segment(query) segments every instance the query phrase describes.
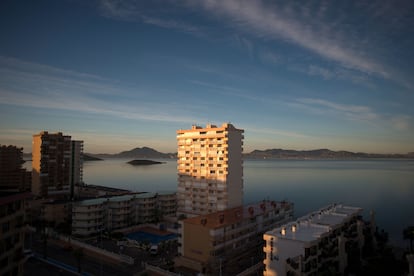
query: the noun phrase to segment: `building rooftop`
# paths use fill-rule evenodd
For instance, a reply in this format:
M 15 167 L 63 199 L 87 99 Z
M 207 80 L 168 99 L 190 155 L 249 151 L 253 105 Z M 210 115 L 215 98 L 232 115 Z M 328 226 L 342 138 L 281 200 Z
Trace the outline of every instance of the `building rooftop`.
M 280 202 L 266 200 L 261 202 L 242 206 L 229 209 L 195 217 L 186 219 L 185 218 L 184 223 L 203 225 L 208 228 L 215 229 L 220 228 L 240 222 L 244 220 L 256 217 L 264 214 L 274 210 L 281 212 L 284 210 L 293 210 L 293 203 L 288 202 L 284 201 Z
M 134 194 L 133 196 L 136 198 L 152 198 L 156 196 L 156 193 L 141 193 L 139 194 Z
M 235 128 L 231 123 L 224 123 L 219 127 L 218 127 L 215 125 L 211 124 L 207 124 L 205 128 L 202 127 L 197 125 L 193 125 L 191 129 L 181 130 L 183 129 L 177 130 L 177 134 L 183 134 L 187 132 L 191 132 L 208 131 L 213 130 L 217 131 L 232 130 L 243 132 L 244 132 L 244 130 Z
M 134 198 L 140 198 L 142 199 L 155 197 L 157 195 L 154 193 L 138 193 L 136 194 L 127 194 L 118 196 L 104 197 L 89 199 L 83 200 L 78 202 L 77 204 L 83 206 L 89 206 L 102 204 L 102 203 L 107 201 L 112 202 L 119 202 L 126 201 L 130 200 Z
M 107 198 L 96 198 L 94 199 L 90 199 L 84 200 L 77 202 L 77 205 L 84 206 L 89 206 L 102 204 L 103 202 L 107 201 Z
M 289 223 L 270 231 L 266 232 L 266 234 L 280 238 L 308 242 L 318 239 L 346 221 L 347 220 L 358 215 L 362 212 L 362 208 L 346 206 L 339 204 L 333 204 L 326 207 L 299 218 L 295 221 Z

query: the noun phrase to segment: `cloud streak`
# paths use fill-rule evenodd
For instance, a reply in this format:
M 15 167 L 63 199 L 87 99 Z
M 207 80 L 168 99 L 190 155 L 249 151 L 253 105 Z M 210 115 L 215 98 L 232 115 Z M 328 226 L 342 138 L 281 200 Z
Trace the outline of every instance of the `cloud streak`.
M 98 77 L 38 64 L 25 62 L 15 59 L 0 57 L 0 80 L 3 84 L 0 88 L 0 104 L 22 106 L 46 109 L 55 109 L 105 115 L 135 120 L 191 123 L 195 118 L 189 119 L 186 113 L 193 110 L 184 106 L 152 101 L 150 99 L 142 100 L 148 92 L 140 92 L 134 91 L 133 96 L 129 95 L 130 91 L 110 81 Z
M 317 110 L 322 113 L 330 112 L 334 112 L 341 115 L 341 116 L 349 119 L 356 120 L 372 121 L 378 119 L 379 115 L 373 111 L 370 107 L 366 106 L 358 105 L 352 105 L 340 104 L 321 99 L 301 98 L 302 99 L 297 99 L 297 103 L 299 103 Z
M 99 8 L 103 16 L 114 19 L 118 20 L 129 21 L 140 21 L 146 24 L 148 24 L 163 28 L 175 30 L 182 32 L 188 33 L 199 36 L 203 36 L 204 34 L 197 26 L 187 23 L 179 19 L 163 19 L 163 18 L 151 15 L 152 16 L 147 15 L 143 12 L 143 8 L 147 3 L 136 1 L 112 0 L 100 0 L 99 3 Z
M 413 117 L 409 115 L 397 114 L 392 115 L 388 114 L 380 114 L 374 111 L 371 107 L 360 105 L 341 104 L 321 99 L 301 98 L 295 101 L 292 105 L 302 109 L 306 109 L 314 113 L 321 114 L 335 114 L 342 118 L 370 123 L 385 128 L 391 128 L 399 132 L 411 131 L 413 128 Z
M 160 27 L 187 33 L 202 37 L 214 37 L 211 27 L 201 27 L 206 21 L 195 21 L 188 23 L 194 15 L 201 16 L 211 22 L 211 18 L 216 18 L 220 24 L 215 27 L 229 31 L 229 26 L 239 32 L 231 35 L 241 47 L 245 48 L 251 58 L 257 54 L 259 60 L 277 64 L 281 62 L 279 55 L 273 54 L 268 50 L 263 51 L 253 45 L 248 36 L 260 38 L 264 41 L 284 41 L 302 48 L 323 58 L 328 62 L 333 62 L 339 65 L 341 69 L 334 72 L 338 79 L 350 79 L 355 83 L 367 83 L 366 78 L 375 77 L 391 80 L 411 90 L 413 86 L 411 79 L 401 70 L 386 63 L 390 59 L 395 60 L 386 45 L 394 38 L 389 35 L 409 25 L 407 10 L 412 9 L 413 5 L 408 1 L 403 0 L 397 5 L 387 5 L 383 2 L 370 4 L 358 1 L 347 4 L 322 1 L 297 2 L 293 1 L 284 2 L 239 0 L 210 0 L 200 1 L 178 0 L 148 2 L 144 1 L 124 0 L 99 0 L 99 8 L 103 16 L 119 20 L 132 21 L 138 21 Z M 330 72 L 314 71 L 318 68 L 309 68 L 310 74 L 328 79 L 332 77 Z M 355 19 L 360 21 L 362 25 L 355 27 Z M 369 29 L 374 25 L 381 29 Z
M 270 7 L 266 6 L 260 1 L 250 1 L 244 0 L 240 1 L 232 0 L 223 1 L 217 0 L 204 1 L 198 2 L 201 7 L 207 11 L 221 17 L 225 17 L 240 29 L 247 30 L 251 33 L 265 38 L 282 39 L 307 49 L 325 58 L 338 62 L 346 67 L 354 69 L 370 74 L 375 74 L 387 78 L 390 76 L 386 69 L 380 64 L 368 58 L 363 54 L 345 46 L 346 36 L 340 33 L 338 34 L 336 29 L 327 26 L 317 20 L 302 22 L 297 18 L 305 18 L 288 7 L 284 10 L 276 6 Z M 309 13 L 311 12 L 305 8 L 303 9 Z

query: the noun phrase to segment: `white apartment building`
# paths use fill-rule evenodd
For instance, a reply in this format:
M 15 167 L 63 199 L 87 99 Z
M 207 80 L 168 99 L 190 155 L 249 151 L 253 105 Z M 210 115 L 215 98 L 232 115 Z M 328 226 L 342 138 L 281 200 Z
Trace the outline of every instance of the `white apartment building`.
M 177 208 L 177 195 L 174 191 L 174 193 L 168 192 L 157 192 L 157 202 L 158 208 L 161 212 L 162 216 L 176 216 Z
M 293 204 L 289 202 L 262 201 L 258 203 L 233 208 L 222 211 L 185 219 L 181 221 L 181 234 L 179 238 L 179 252 L 181 256 L 175 259 L 175 267 L 184 267 L 194 272 L 198 272 L 204 275 L 236 275 L 247 268 L 258 262 L 262 262 L 263 258 L 263 234 L 267 231 L 292 220 L 293 216 Z
M 72 235 L 87 236 L 92 235 L 98 233 L 105 228 L 105 213 L 106 209 L 105 206 L 105 202 L 109 199 L 103 198 L 99 198 L 95 199 L 85 200 L 77 202 L 72 205 Z
M 264 276 L 297 275 L 317 275 L 325 273 L 332 273 L 335 275 L 343 275 L 348 264 L 348 252 L 352 249 L 361 249 L 364 243 L 363 230 L 364 224 L 361 219 L 362 208 L 345 206 L 340 204 L 333 204 L 275 229 L 267 232 L 264 235 L 265 245 L 263 249 L 266 255 L 264 262 Z
M 85 200 L 73 203 L 72 210 L 72 234 L 81 236 L 85 236 L 97 234 L 100 230 L 106 230 L 110 231 L 123 228 L 141 223 L 151 222 L 155 220 L 156 210 L 166 203 L 162 203 L 167 199 L 169 208 L 176 209 L 176 198 L 175 201 L 175 207 L 173 206 L 174 202 L 172 202 L 176 196 L 175 192 L 168 193 L 164 192 L 159 196 L 155 193 L 130 194 L 105 198 L 100 198 Z
M 155 211 L 157 208 L 157 200 L 158 202 L 157 194 L 153 193 L 141 193 L 143 194 L 139 194 L 135 195 L 134 201 L 132 202 L 135 212 L 132 213 L 134 217 L 133 221 L 134 221 L 135 225 L 137 223 L 141 223 L 150 222 L 155 220 Z M 175 195 L 175 193 L 171 194 Z
M 178 170 L 178 191 L 177 195 L 178 205 L 177 216 L 184 215 L 188 217 L 211 213 L 242 205 L 243 193 L 243 162 L 242 158 L 243 144 L 243 134 L 244 130 L 238 129 L 229 123 L 225 123 L 220 127 L 209 124 L 204 128 L 194 125 L 190 130 L 177 130 L 178 154 L 177 168 Z

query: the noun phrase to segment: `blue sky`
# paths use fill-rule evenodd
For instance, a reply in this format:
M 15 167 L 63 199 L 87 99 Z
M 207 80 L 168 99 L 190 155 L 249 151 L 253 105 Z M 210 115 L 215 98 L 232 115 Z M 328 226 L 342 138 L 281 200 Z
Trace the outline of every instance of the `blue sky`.
M 30 152 L 32 135 L 42 130 L 59 131 L 85 142 L 85 152 L 113 153 L 137 147 L 148 146 L 164 152 L 176 152 L 176 130 L 190 128 L 192 124 L 198 124 L 231 122 L 237 127 L 245 130 L 244 150 L 277 148 L 292 149 L 328 149 L 388 153 L 406 153 L 414 150 L 414 1 L 261 1 L 211 0 L 199 1 L 171 0 L 155 1 L 109 0 L 13 1 L 5 0 L 0 3 L 0 143 L 22 146 L 25 152 Z

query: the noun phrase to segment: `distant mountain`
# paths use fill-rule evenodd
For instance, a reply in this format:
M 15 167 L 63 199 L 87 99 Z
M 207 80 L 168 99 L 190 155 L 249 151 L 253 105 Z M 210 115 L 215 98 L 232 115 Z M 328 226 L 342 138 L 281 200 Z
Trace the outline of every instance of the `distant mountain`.
M 83 156 L 83 161 L 102 161 L 103 159 L 93 156 L 84 153 Z
M 305 150 L 268 149 L 264 150 L 253 150 L 252 152 L 243 154 L 244 158 L 249 159 L 358 159 L 375 158 L 414 159 L 414 152 L 410 152 L 406 154 L 376 154 L 360 152 L 340 151 L 334 151 L 327 149 Z M 100 160 L 108 158 L 146 159 L 172 159 L 177 158 L 177 153 L 163 153 L 148 147 L 144 147 L 140 148 L 138 147 L 131 150 L 113 154 L 98 154 L 84 153 L 84 161 Z M 24 153 L 24 160 L 31 160 L 31 153 Z
M 138 147 L 128 151 L 124 151 L 116 154 L 93 154 L 87 153 L 91 156 L 105 159 L 106 158 L 126 158 L 130 159 L 149 158 L 159 158 L 157 159 L 175 158 L 177 154 L 171 153 L 162 153 L 151 148 L 147 147 L 138 148 L 140 147 Z
M 252 159 L 352 159 L 375 158 L 413 158 L 414 156 L 411 154 L 374 154 L 359 152 L 356 153 L 347 151 L 334 151 L 327 149 L 305 150 L 295 150 L 273 149 L 269 149 L 265 150 L 255 150 L 250 153 L 244 155 L 245 158 Z

